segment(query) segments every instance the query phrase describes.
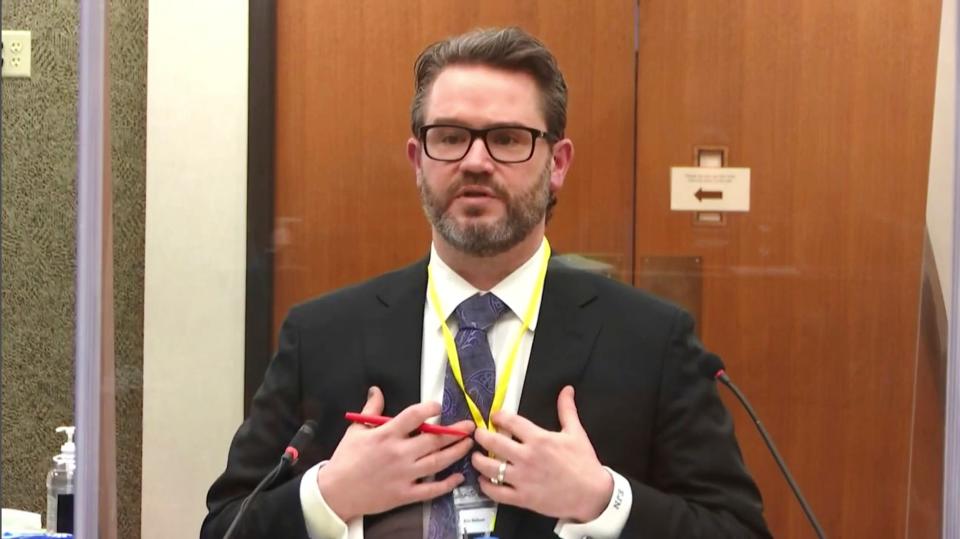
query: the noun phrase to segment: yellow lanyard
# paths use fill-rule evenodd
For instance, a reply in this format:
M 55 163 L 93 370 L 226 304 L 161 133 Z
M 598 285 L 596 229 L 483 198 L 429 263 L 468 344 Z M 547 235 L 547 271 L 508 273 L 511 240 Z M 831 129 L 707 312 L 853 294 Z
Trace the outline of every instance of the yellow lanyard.
M 493 402 L 490 411 L 490 416 L 502 407 L 518 350 L 523 337 L 529 326 L 538 305 L 538 300 L 541 296 L 551 251 L 548 241 L 544 237 L 544 250 L 540 270 L 519 332 L 507 357 L 502 377 L 498 378 Z M 472 416 L 478 428 L 486 428 L 492 432 L 496 432 L 492 422 L 488 425 L 479 409 L 465 389 L 462 377 L 459 358 L 454 338 L 445 320 L 439 298 L 434 285 L 431 266 L 428 264 L 428 292 L 436 314 L 440 321 L 448 360 L 455 378 L 464 396 Z

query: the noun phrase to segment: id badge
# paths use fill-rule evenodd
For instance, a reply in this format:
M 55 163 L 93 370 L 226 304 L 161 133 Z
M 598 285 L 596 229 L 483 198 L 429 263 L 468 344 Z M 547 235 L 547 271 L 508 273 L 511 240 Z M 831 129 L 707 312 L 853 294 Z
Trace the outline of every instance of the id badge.
M 496 503 L 484 495 L 477 486 L 463 485 L 453 490 L 453 499 L 458 521 L 458 528 L 461 536 L 478 537 L 489 536 L 493 531 L 496 512 Z

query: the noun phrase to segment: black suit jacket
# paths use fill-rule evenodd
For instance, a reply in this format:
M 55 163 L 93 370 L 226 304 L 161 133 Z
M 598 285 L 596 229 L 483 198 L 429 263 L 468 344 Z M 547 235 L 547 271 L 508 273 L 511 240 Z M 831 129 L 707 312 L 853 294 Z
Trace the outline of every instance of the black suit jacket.
M 768 537 L 759 492 L 745 468 L 734 435 L 731 418 L 719 398 L 715 383 L 701 374 L 697 366 L 704 352 L 693 333 L 692 319 L 680 309 L 633 288 L 596 275 L 561 267 L 552 261 L 547 274 L 536 332 L 518 413 L 548 430 L 560 430 L 555 401 L 563 385 L 574 385 L 579 415 L 601 462 L 629 479 L 633 494 L 632 509 L 622 538 Z M 237 537 L 290 538 L 307 537 L 299 499 L 299 480 L 306 469 L 331 456 L 348 425 L 343 412 L 361 410 L 372 384 L 384 390 L 386 416 L 420 401 L 420 375 L 426 278 L 426 260 L 367 282 L 329 294 L 293 308 L 282 326 L 279 348 L 254 399 L 248 419 L 241 425 L 230 447 L 226 470 L 211 487 L 207 500 L 209 511 L 201 530 L 201 538 L 221 538 L 246 494 L 274 467 L 288 440 L 306 419 L 315 419 L 321 427 L 317 439 L 290 474 L 257 498 L 248 511 Z M 552 538 L 556 520 L 510 506 L 500 506 L 494 534 L 502 539 Z M 374 523 L 382 515 L 367 515 L 364 524 Z

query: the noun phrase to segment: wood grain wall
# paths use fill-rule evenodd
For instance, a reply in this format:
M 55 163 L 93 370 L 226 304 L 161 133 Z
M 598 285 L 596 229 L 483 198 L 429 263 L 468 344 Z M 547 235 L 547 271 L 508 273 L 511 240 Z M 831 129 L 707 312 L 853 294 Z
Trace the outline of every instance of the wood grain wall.
M 279 1 L 277 14 L 276 193 L 274 324 L 297 301 L 377 274 L 426 255 L 430 238 L 403 149 L 408 135 L 413 59 L 428 42 L 480 26 L 517 24 L 539 36 L 556 54 L 570 86 L 569 132 L 578 154 L 548 234 L 558 251 L 592 254 L 615 265 L 618 277 L 634 284 L 658 279 L 649 268 L 674 266 L 662 261 L 696 261 L 696 269 L 678 271 L 685 290 L 695 290 L 700 333 L 707 345 L 725 357 L 730 373 L 753 401 L 831 537 L 921 537 L 931 519 L 908 518 L 908 510 L 928 510 L 934 487 L 909 483 L 916 425 L 935 425 L 913 417 L 936 409 L 914 401 L 928 373 L 917 370 L 923 232 L 940 6 L 938 0 L 791 1 L 745 0 L 490 1 L 466 3 L 437 0 Z M 691 165 L 694 146 L 725 146 L 729 165 L 752 168 L 751 212 L 727 215 L 723 226 L 695 226 L 690 215 L 669 210 L 669 168 Z M 776 537 L 812 537 L 812 532 L 748 419 L 731 400 L 741 446 L 765 496 L 768 520 Z M 923 504 L 908 504 L 908 491 L 919 489 Z
M 787 2 L 676 0 L 669 2 L 641 1 L 638 90 L 636 255 L 700 256 L 703 261 L 703 340 L 726 359 L 730 373 L 752 399 L 831 537 L 898 537 L 905 531 L 918 325 L 918 308 L 940 3 L 932 0 L 841 2 L 809 0 Z M 693 227 L 688 215 L 669 212 L 668 167 L 689 164 L 695 145 L 726 145 L 729 165 L 752 168 L 751 212 L 729 215 L 725 227 Z M 802 514 L 745 415 L 732 402 L 745 455 L 765 494 L 769 519 L 776 537 L 810 537 Z
M 471 3 L 408 0 L 403 2 L 330 0 L 312 2 L 278 1 L 275 316 L 278 325 L 289 306 L 313 295 L 367 278 L 428 255 L 430 231 L 419 205 L 414 174 L 405 157 L 405 143 L 410 134 L 409 108 L 413 93 L 413 61 L 425 45 L 447 36 L 483 26 L 520 25 L 540 37 L 559 58 L 570 88 L 568 136 L 578 141 L 576 162 L 562 194 L 548 233 L 557 251 L 596 253 L 615 264 L 621 278 L 629 280 L 632 273 L 633 227 L 632 223 L 634 102 L 633 2 L 623 0 L 604 2 L 581 0 L 567 2 L 502 0 Z

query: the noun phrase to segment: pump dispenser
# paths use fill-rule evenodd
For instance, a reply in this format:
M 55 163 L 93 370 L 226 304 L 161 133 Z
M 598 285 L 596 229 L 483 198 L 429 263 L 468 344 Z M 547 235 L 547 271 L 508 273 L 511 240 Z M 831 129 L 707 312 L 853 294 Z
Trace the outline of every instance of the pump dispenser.
M 48 473 L 46 481 L 47 491 L 47 522 L 46 527 L 48 532 L 65 533 L 73 533 L 73 527 L 76 457 L 76 448 L 73 438 L 76 427 L 70 426 L 59 426 L 55 432 L 66 434 L 67 439 L 66 443 L 62 444 L 60 453 L 53 457 L 53 466 Z

